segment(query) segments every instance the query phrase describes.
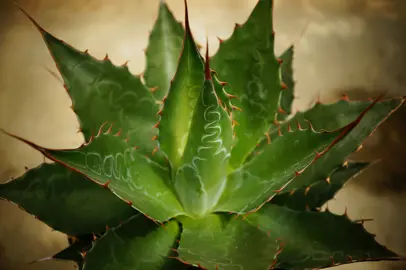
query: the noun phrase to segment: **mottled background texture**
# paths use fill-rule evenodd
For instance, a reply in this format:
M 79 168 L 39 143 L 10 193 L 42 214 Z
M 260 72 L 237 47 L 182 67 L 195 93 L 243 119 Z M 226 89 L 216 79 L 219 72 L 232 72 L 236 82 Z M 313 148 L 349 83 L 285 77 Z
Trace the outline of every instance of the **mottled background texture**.
M 406 95 L 406 0 L 276 0 L 275 23 L 277 54 L 292 43 L 296 43 L 295 74 L 297 82 L 297 99 L 294 106 L 299 109 L 306 108 L 320 96 L 322 101 L 336 100 L 344 92 L 354 98 L 366 98 L 387 91 L 391 95 Z M 78 122 L 70 107 L 70 101 L 61 84 L 47 72 L 45 68 L 56 69 L 38 31 L 9 0 L 0 0 L 0 127 L 47 147 L 70 148 L 79 146 L 84 138 L 78 131 Z M 158 0 L 70 0 L 16 0 L 47 30 L 81 50 L 88 48 L 90 53 L 99 58 L 108 53 L 114 63 L 120 64 L 128 60 L 132 73 L 139 73 L 143 70 L 145 61 L 142 49 L 146 47 L 148 34 L 157 13 Z M 379 242 L 406 256 L 406 165 L 403 159 L 406 151 L 403 140 L 406 136 L 406 108 L 399 111 L 367 140 L 362 151 L 353 158 L 371 160 L 383 158 L 382 162 L 354 179 L 328 204 L 334 212 L 342 213 L 347 206 L 350 218 L 374 218 L 366 224 L 367 230 L 376 234 Z M 62 262 L 45 262 L 34 264 L 26 263 L 52 254 L 67 245 L 66 239 L 61 233 L 55 232 L 15 206 L 0 200 L 0 270 L 28 270 L 73 269 L 72 263 Z M 203 44 L 208 34 L 212 54 L 218 47 L 216 36 L 227 38 L 231 33 L 235 22 L 244 22 L 257 0 L 189 0 L 192 29 L 198 41 Z M 42 156 L 22 143 L 0 135 L 0 183 L 22 174 L 25 166 L 32 168 L 42 162 Z M 400 270 L 406 268 L 406 264 L 393 262 L 376 262 L 341 266 L 336 269 Z M 183 20 L 183 0 L 167 0 L 178 19 Z

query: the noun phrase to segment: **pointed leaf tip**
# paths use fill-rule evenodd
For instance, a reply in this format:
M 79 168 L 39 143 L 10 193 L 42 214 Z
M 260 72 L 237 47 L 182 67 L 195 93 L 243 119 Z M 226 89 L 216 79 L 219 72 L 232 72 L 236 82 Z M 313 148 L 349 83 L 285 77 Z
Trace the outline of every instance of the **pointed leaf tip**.
M 13 0 L 12 0 L 13 4 L 28 18 L 41 33 L 41 34 L 45 33 L 45 31 L 34 19 L 31 15 L 29 15 L 27 11 L 21 7 L 18 3 Z
M 189 21 L 189 16 L 188 7 L 187 0 L 184 0 L 185 14 L 185 28 L 186 32 L 187 32 L 191 33 Z
M 1 128 L 0 127 L 0 132 L 8 136 L 18 140 L 24 143 L 25 143 L 35 149 L 44 154 L 45 153 L 44 148 L 41 147 L 28 140 L 21 137 L 13 134 Z
M 205 39 L 207 39 L 206 42 L 206 49 L 205 62 L 206 60 L 205 67 L 205 78 L 206 80 L 210 80 L 212 79 L 210 67 L 210 62 L 209 51 L 209 47 L 208 38 Z

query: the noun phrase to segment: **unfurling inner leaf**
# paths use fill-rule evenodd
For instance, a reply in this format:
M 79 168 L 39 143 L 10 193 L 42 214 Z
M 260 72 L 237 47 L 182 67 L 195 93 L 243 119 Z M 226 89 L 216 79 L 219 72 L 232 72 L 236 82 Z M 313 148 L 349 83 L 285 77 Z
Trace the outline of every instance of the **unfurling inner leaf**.
M 202 58 L 196 45 L 189 27 L 187 8 L 186 10 L 186 30 L 184 39 L 183 48 L 180 58 L 176 74 L 172 82 L 166 100 L 165 98 L 164 106 L 160 113 L 161 117 L 159 124 L 159 133 L 158 138 L 161 148 L 168 158 L 174 172 L 176 171 L 185 148 L 192 118 L 195 106 L 200 94 L 201 89 L 204 81 L 204 63 Z
M 228 163 L 230 156 L 232 140 L 232 129 L 231 120 L 227 111 L 221 107 L 220 102 L 216 94 L 211 77 L 206 79 L 196 106 L 184 154 L 174 180 L 175 188 L 186 211 L 191 215 L 201 216 L 209 212 L 218 201 L 226 185 L 227 171 Z M 207 61 L 206 63 L 207 75 L 210 73 Z

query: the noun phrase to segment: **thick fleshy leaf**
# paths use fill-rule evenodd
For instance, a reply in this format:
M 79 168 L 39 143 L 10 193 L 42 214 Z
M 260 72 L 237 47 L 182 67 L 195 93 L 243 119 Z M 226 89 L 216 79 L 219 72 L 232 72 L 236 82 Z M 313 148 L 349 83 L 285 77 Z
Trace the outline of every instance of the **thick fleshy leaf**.
M 361 223 L 352 222 L 346 215 L 337 215 L 327 212 L 297 211 L 271 204 L 267 204 L 257 212 L 249 215 L 245 219 L 254 226 L 261 230 L 269 236 L 271 242 L 279 239 L 281 247 L 274 263 L 274 268 L 291 269 L 306 269 L 321 268 L 358 261 L 400 259 L 398 255 L 376 242 L 374 236 L 366 231 Z M 262 250 L 261 246 L 258 245 L 257 250 Z
M 270 266 L 277 251 L 277 243 L 268 239 L 267 235 L 257 228 L 242 220 L 235 220 L 229 215 L 209 215 L 202 219 L 195 220 L 187 218 L 180 219 L 183 228 L 179 246 L 177 251 L 180 259 L 190 264 L 199 265 L 209 270 L 232 270 L 236 269 L 245 270 L 268 270 L 267 266 Z
M 187 213 L 196 216 L 201 216 L 211 211 L 214 206 L 218 201 L 226 185 L 227 177 L 227 169 L 233 140 L 231 119 L 227 111 L 221 105 L 214 88 L 207 58 L 206 67 L 206 79 L 199 99 L 196 105 L 184 154 L 174 180 L 174 186 Z
M 204 62 L 199 52 L 199 50 L 193 38 L 189 25 L 187 5 L 185 7 L 185 21 L 186 29 L 183 43 L 183 47 L 175 77 L 171 83 L 168 95 L 164 102 L 164 107 L 160 112 L 161 118 L 159 124 L 159 133 L 158 137 L 160 148 L 164 151 L 168 158 L 175 172 L 185 149 L 196 102 L 197 102 L 204 82 Z
M 179 224 L 175 221 L 170 221 L 160 226 L 140 215 L 131 219 L 118 227 L 110 230 L 102 237 L 96 241 L 94 246 L 88 253 L 85 258 L 84 270 L 95 270 L 128 269 L 137 270 L 168 269 L 165 264 L 172 264 L 175 259 L 169 258 L 172 254 L 171 248 L 176 246 L 176 241 L 180 232 Z M 169 268 L 172 269 L 180 269 L 178 268 Z
M 135 215 L 137 211 L 118 198 L 108 190 L 93 182 L 88 179 L 81 174 L 73 171 L 59 164 L 43 164 L 28 171 L 23 175 L 0 186 L 0 197 L 11 201 L 17 204 L 27 212 L 37 217 L 46 224 L 55 229 L 71 235 L 78 235 L 95 232 L 96 233 L 104 231 L 107 226 L 113 227 Z
M 221 42 L 218 52 L 211 58 L 212 64 L 212 68 L 217 71 L 219 79 L 230 84 L 227 88 L 227 92 L 238 97 L 235 106 L 243 111 L 236 112 L 234 118 L 238 123 L 235 129 L 237 141 L 232 153 L 230 163 L 235 168 L 242 164 L 247 156 L 255 147 L 268 129 L 270 124 L 275 120 L 279 99 L 283 86 L 280 76 L 280 65 L 274 53 L 274 38 L 272 17 L 272 0 L 260 0 L 251 14 L 246 23 L 242 25 L 237 25 L 231 37 L 227 40 Z
M 88 141 L 103 123 L 107 121 L 114 123 L 113 131 L 117 132 L 120 128 L 122 133 L 128 135 L 130 144 L 140 147 L 139 151 L 150 155 L 157 146 L 157 141 L 150 140 L 158 133 L 153 127 L 158 120 L 157 113 L 160 109 L 153 96 L 152 91 L 143 85 L 139 76 L 132 75 L 125 64 L 119 67 L 114 65 L 107 57 L 103 60 L 97 60 L 86 52 L 79 51 L 68 44 L 47 32 L 36 23 L 29 15 L 24 12 L 38 28 L 64 80 L 66 89 L 72 100 L 72 107 L 77 116 L 86 141 Z M 151 158 L 164 164 L 164 160 L 160 152 Z
M 244 270 L 291 269 L 308 269 L 331 266 L 333 261 L 337 264 L 343 264 L 353 261 L 388 259 L 399 259 L 399 256 L 377 243 L 372 235 L 365 231 L 361 224 L 352 223 L 347 217 L 339 216 L 326 212 L 313 212 L 295 211 L 284 207 L 268 204 L 256 212 L 243 219 L 227 215 L 211 215 L 201 220 L 181 219 L 183 230 L 178 253 L 180 259 L 195 265 L 200 265 L 206 269 L 231 270 L 237 269 Z
M 182 206 L 174 194 L 171 186 L 169 169 L 159 165 L 138 151 L 133 147 L 129 146 L 126 140 L 117 134 L 114 135 L 110 133 L 110 127 L 105 132 L 102 126 L 99 130 L 98 134 L 89 142 L 76 149 L 62 150 L 48 149 L 38 146 L 33 143 L 13 135 L 10 135 L 26 143 L 41 152 L 47 157 L 85 175 L 89 178 L 103 186 L 109 188 L 112 192 L 142 213 L 156 220 L 161 222 L 173 217 L 184 213 Z
M 170 86 L 170 82 L 175 74 L 182 47 L 182 42 L 184 35 L 184 30 L 182 24 L 176 20 L 164 1 L 160 1 L 159 14 L 149 38 L 148 46 L 146 50 L 146 69 L 144 73 L 144 77 L 146 85 L 151 88 L 154 88 L 154 95 L 157 100 L 162 100 L 168 93 Z
M 290 115 L 292 111 L 292 105 L 294 98 L 294 90 L 295 84 L 293 74 L 293 63 L 294 47 L 293 45 L 286 49 L 279 58 L 282 62 L 281 70 L 282 80 L 286 87 L 283 90 L 280 96 L 278 112 L 278 121 L 282 121 L 286 119 L 288 115 Z
M 226 187 L 218 204 L 215 209 L 219 211 L 242 213 L 253 211 L 271 199 L 282 190 L 299 175 L 303 173 L 307 168 L 312 166 L 314 162 L 326 154 L 335 145 L 341 140 L 347 136 L 349 132 L 357 125 L 362 118 L 364 114 L 361 114 L 355 121 L 344 127 L 335 131 L 325 131 L 317 132 L 313 130 L 310 124 L 304 129 L 305 125 L 294 131 L 280 132 L 274 137 L 270 137 L 270 143 L 265 145 L 263 151 L 249 162 L 229 175 Z
M 384 121 L 401 106 L 406 101 L 402 98 L 400 99 L 391 99 L 377 102 L 350 133 L 327 153 L 317 161 L 302 174 L 300 175 L 285 188 L 282 192 L 290 192 L 294 189 L 308 186 L 321 179 L 326 179 L 332 170 L 343 164 L 348 156 L 355 151 L 372 132 Z M 367 107 L 371 105 L 372 101 L 351 101 L 342 100 L 331 104 L 317 104 L 307 111 L 298 113 L 292 118 L 278 128 L 274 128 L 269 132 L 269 137 L 277 136 L 280 130 L 283 134 L 290 127 L 295 131 L 298 122 L 303 125 L 307 124 L 307 120 L 311 123 L 314 129 L 318 131 L 323 130 L 334 130 L 349 124 L 357 118 Z M 248 160 L 253 159 L 257 154 L 261 153 L 268 143 L 268 138 L 265 136 L 258 148 L 253 152 Z
M 289 193 L 285 192 L 274 197 L 270 202 L 270 203 L 282 206 L 285 206 L 295 210 L 304 210 L 308 209 L 311 210 L 319 208 L 325 204 L 328 200 L 332 199 L 335 195 L 343 186 L 347 181 L 356 176 L 369 165 L 369 163 L 357 162 L 352 162 L 345 166 L 341 166 L 336 169 L 325 179 L 320 179 L 312 184 L 304 187 L 293 190 Z

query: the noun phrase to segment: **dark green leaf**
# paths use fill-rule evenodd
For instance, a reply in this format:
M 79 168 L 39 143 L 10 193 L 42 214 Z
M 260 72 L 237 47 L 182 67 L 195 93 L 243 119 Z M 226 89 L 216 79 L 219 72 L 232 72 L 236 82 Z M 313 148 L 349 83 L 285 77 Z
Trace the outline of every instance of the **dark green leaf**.
M 376 242 L 373 235 L 369 233 L 363 228 L 362 224 L 355 223 L 350 220 L 344 215 L 340 216 L 327 212 L 296 211 L 283 207 L 267 204 L 257 212 L 249 215 L 245 218 L 251 224 L 269 235 L 270 242 L 279 239 L 281 253 L 277 256 L 274 266 L 286 269 L 304 269 L 321 268 L 348 263 L 352 261 L 380 260 L 391 259 L 400 259 L 398 255 Z M 262 250 L 262 246 L 258 245 L 257 250 Z
M 133 270 L 174 269 L 180 268 L 167 268 L 167 264 L 178 265 L 182 263 L 172 262 L 177 259 L 168 258 L 173 254 L 171 248 L 176 245 L 176 241 L 180 231 L 179 224 L 175 221 L 170 221 L 162 225 L 158 225 L 141 215 L 133 218 L 116 228 L 110 230 L 95 243 L 94 247 L 90 250 L 85 258 L 84 270 L 109 270 L 116 269 L 125 270 L 129 269 Z
M 281 206 L 285 206 L 295 210 L 317 209 L 323 205 L 329 200 L 333 198 L 337 192 L 341 189 L 346 182 L 357 175 L 369 165 L 369 163 L 358 163 L 352 162 L 344 166 L 340 166 L 336 169 L 325 179 L 321 179 L 308 186 L 292 190 L 290 193 L 286 192 L 277 195 L 269 202 Z
M 207 269 L 230 270 L 239 269 L 244 270 L 287 269 L 311 269 L 331 266 L 334 260 L 334 264 L 344 264 L 353 261 L 396 259 L 400 259 L 398 255 L 377 243 L 372 235 L 365 231 L 361 224 L 357 224 L 351 221 L 345 216 L 339 216 L 326 212 L 312 212 L 296 211 L 283 207 L 267 204 L 257 212 L 251 214 L 243 219 L 229 215 L 212 215 L 199 220 L 185 218 L 181 219 L 183 227 L 182 236 L 178 250 L 180 259 L 195 265 L 200 265 Z
M 179 248 L 178 252 L 180 259 L 194 265 L 200 265 L 206 269 L 213 270 L 233 270 L 237 269 L 242 270 L 266 270 L 270 266 L 277 251 L 277 245 L 276 241 L 270 241 L 264 233 L 248 223 L 240 220 L 230 220 L 231 216 L 221 215 L 210 215 L 202 219 L 195 220 L 187 218 L 181 219 L 183 229 Z
M 185 149 L 191 122 L 196 104 L 200 95 L 204 80 L 204 63 L 192 35 L 189 25 L 187 7 L 185 16 L 186 24 L 186 28 L 182 52 L 180 58 L 178 67 L 163 108 L 161 112 L 161 119 L 159 123 L 159 134 L 158 138 L 160 146 L 167 156 L 175 172 Z
M 233 168 L 237 168 L 242 164 L 248 155 L 256 146 L 275 118 L 281 93 L 282 85 L 280 75 L 280 66 L 274 53 L 274 37 L 272 21 L 272 0 L 260 0 L 244 25 L 237 25 L 231 37 L 227 40 L 221 42 L 218 52 L 212 58 L 212 67 L 218 74 L 219 79 L 231 85 L 227 88 L 227 92 L 238 97 L 235 103 L 236 108 L 241 108 L 242 112 L 236 112 L 234 118 L 238 123 L 235 129 L 237 140 L 232 152 L 232 156 L 230 162 Z
M 184 213 L 182 206 L 174 194 L 171 184 L 170 179 L 169 169 L 159 165 L 129 145 L 125 139 L 119 136 L 110 134 L 110 127 L 105 132 L 102 126 L 97 135 L 89 142 L 76 149 L 64 150 L 47 149 L 36 145 L 33 143 L 16 136 L 8 134 L 22 141 L 41 152 L 47 157 L 85 175 L 94 181 L 111 189 L 112 192 L 142 213 L 152 218 L 161 222 L 173 217 Z
M 11 201 L 17 204 L 29 213 L 35 215 L 42 221 L 51 227 L 55 229 L 71 235 L 77 235 L 95 232 L 96 233 L 104 231 L 107 225 L 113 227 L 126 220 L 138 212 L 129 206 L 106 189 L 88 179 L 81 174 L 70 170 L 59 164 L 43 164 L 28 171 L 23 176 L 4 184 L 0 185 L 0 197 Z
M 175 74 L 182 47 L 182 41 L 184 34 L 184 30 L 181 23 L 177 22 L 167 5 L 164 1 L 160 1 L 159 14 L 149 38 L 148 46 L 146 50 L 146 69 L 144 73 L 144 77 L 147 87 L 154 88 L 154 95 L 157 100 L 163 99 L 168 92 L 170 87 L 170 82 Z

